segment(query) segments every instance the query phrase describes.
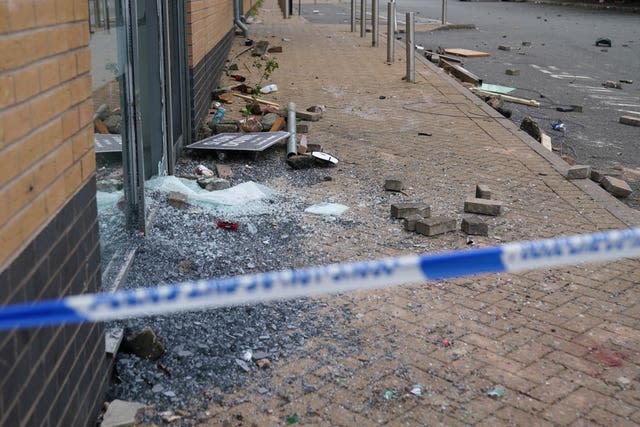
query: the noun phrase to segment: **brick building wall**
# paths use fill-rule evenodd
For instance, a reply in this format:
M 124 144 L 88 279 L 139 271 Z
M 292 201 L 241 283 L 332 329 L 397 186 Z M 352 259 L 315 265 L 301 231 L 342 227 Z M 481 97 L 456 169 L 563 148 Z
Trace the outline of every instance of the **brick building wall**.
M 100 284 L 99 246 L 95 195 L 95 157 L 93 139 L 88 14 L 87 0 L 0 0 L 0 171 L 0 305 L 98 291 Z M 31 426 L 85 426 L 94 424 L 108 379 L 102 325 L 41 328 L 0 333 L 0 425 Z
M 198 127 L 207 116 L 211 101 L 211 91 L 217 87 L 218 81 L 226 61 L 234 34 L 233 13 L 233 0 L 188 0 L 186 5 L 187 13 L 187 38 L 189 71 L 191 84 L 191 125 L 192 133 L 195 134 Z

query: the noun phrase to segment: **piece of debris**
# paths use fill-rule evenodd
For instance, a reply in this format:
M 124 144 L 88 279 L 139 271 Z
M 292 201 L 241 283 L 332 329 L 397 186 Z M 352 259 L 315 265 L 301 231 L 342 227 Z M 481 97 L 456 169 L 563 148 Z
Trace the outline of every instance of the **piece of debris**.
M 523 117 L 520 127 L 520 129 L 524 131 L 537 141 L 541 143 L 541 139 L 542 131 L 538 124 L 534 119 L 529 116 Z
M 243 350 L 242 359 L 247 362 L 251 361 L 253 357 L 253 353 L 252 350 L 248 349 L 244 351 Z
M 418 132 L 418 136 L 430 136 L 434 135 L 432 133 L 424 132 Z
M 261 369 L 266 369 L 270 368 L 270 361 L 267 359 L 258 359 L 256 362 L 257 366 Z
M 282 46 L 274 46 L 272 47 L 267 49 L 267 52 L 270 53 L 282 53 L 283 51 L 283 50 Z
M 567 179 L 572 180 L 582 179 L 586 179 L 590 177 L 591 169 L 590 165 L 573 165 L 568 169 L 567 174 Z
M 274 102 L 273 102 L 259 98 L 256 98 L 238 93 L 232 92 L 232 95 L 248 101 L 255 102 L 276 107 L 278 109 L 280 109 L 280 105 Z
M 525 105 L 536 107 L 540 107 L 540 103 L 538 101 L 521 98 L 505 95 L 499 94 L 499 98 L 507 102 L 515 103 Z M 475 94 L 477 95 L 492 96 L 497 94 L 495 93 L 486 91 L 476 87 L 472 87 L 468 89 Z
M 164 354 L 165 350 L 164 346 L 155 333 L 150 327 L 145 327 L 145 328 L 137 332 L 127 335 L 123 341 L 121 347 L 121 351 L 124 353 L 131 353 L 141 358 L 149 360 L 156 360 Z
M 397 390 L 393 389 L 388 389 L 390 390 L 385 390 L 383 394 L 383 398 L 386 400 L 395 400 L 398 396 Z
M 407 218 L 411 215 L 419 215 L 423 217 L 423 218 L 427 218 L 431 216 L 431 209 L 429 205 L 423 203 L 417 202 L 404 202 L 404 203 L 391 204 L 391 217 L 400 219 Z
M 216 220 L 216 224 L 217 228 L 233 231 L 237 231 L 239 224 L 238 222 L 227 221 L 223 220 Z
M 101 427 L 113 427 L 132 426 L 136 424 L 136 413 L 140 410 L 147 407 L 147 405 L 136 402 L 130 402 L 116 399 L 109 403 L 102 420 Z
M 316 159 L 316 160 L 320 161 L 321 164 L 328 165 L 334 165 L 338 164 L 339 160 L 335 157 L 327 153 L 319 151 L 312 151 L 310 155 Z
M 96 118 L 94 121 L 94 129 L 96 133 L 104 134 L 108 134 L 110 133 L 107 127 L 104 122 L 100 118 Z
M 629 84 L 633 84 L 633 80 L 625 79 L 620 79 L 619 82 L 622 83 Z
M 256 57 L 260 57 L 264 55 L 266 53 L 269 43 L 268 41 L 262 40 L 256 43 L 254 47 L 252 52 L 252 56 Z
M 631 381 L 629 378 L 621 376 L 622 377 L 618 377 L 616 382 L 617 382 L 618 387 L 622 390 L 624 390 L 628 389 L 631 383 Z
M 271 126 L 269 130 L 271 132 L 276 132 L 282 130 L 284 127 L 286 122 L 284 118 L 282 116 L 278 116 L 275 120 Z M 295 132 L 298 132 L 297 128 Z M 264 121 L 263 124 L 264 126 Z
M 563 112 L 572 112 L 575 110 L 574 107 L 570 106 L 558 106 L 557 108 L 556 106 L 556 111 Z
M 577 161 L 572 157 L 568 155 L 563 155 L 562 154 L 561 159 L 571 166 L 576 165 L 577 163 Z
M 196 174 L 201 176 L 210 177 L 214 176 L 214 174 L 212 170 L 201 164 L 195 168 L 195 172 Z
M 523 41 L 522 44 L 522 46 L 528 47 L 532 45 L 532 42 L 528 41 Z
M 551 137 L 545 133 L 543 131 L 541 134 L 541 138 L 540 142 L 543 147 L 549 151 L 553 151 L 552 143 L 551 141 Z
M 321 144 L 313 143 L 308 143 L 307 147 L 307 151 L 310 152 L 323 152 L 323 148 Z
M 501 214 L 502 202 L 491 200 L 476 198 L 472 198 L 464 201 L 464 212 L 495 216 Z
M 278 91 L 278 88 L 276 84 L 270 84 L 260 88 L 260 93 L 265 94 L 266 94 Z
M 482 83 L 479 87 L 479 89 L 484 91 L 491 92 L 495 94 L 507 94 L 513 92 L 516 88 L 501 85 Z
M 221 164 L 216 164 L 216 170 L 218 177 L 226 179 L 228 179 L 233 177 L 233 173 L 231 168 L 229 165 Z
M 600 38 L 598 38 L 595 43 L 595 46 L 603 46 L 612 47 L 612 43 L 611 39 L 602 37 Z
M 453 55 L 463 57 L 489 57 L 490 53 L 486 52 L 467 49 L 461 48 L 447 48 L 443 50 L 445 54 Z
M 590 175 L 590 179 L 595 182 L 599 183 L 607 176 L 611 176 L 616 178 L 620 178 L 621 176 L 621 172 L 613 170 L 609 170 L 591 169 Z
M 296 110 L 296 118 L 302 120 L 314 122 L 319 121 L 322 116 L 322 112 L 300 111 Z
M 442 68 L 446 71 L 450 73 L 462 81 L 478 85 L 482 84 L 482 79 L 470 71 L 466 69 L 460 65 L 450 63 L 444 60 L 441 60 Z
M 238 125 L 237 122 L 221 122 L 223 123 L 219 123 L 213 124 L 212 129 L 215 134 L 226 133 L 235 133 L 239 131 Z
M 506 75 L 515 76 L 519 76 L 520 74 L 520 70 L 518 69 L 506 69 L 505 72 Z
M 238 121 L 240 128 L 243 132 L 251 133 L 260 132 L 263 130 L 262 125 L 256 116 L 250 116 L 242 119 Z
M 502 386 L 496 386 L 496 387 L 488 392 L 487 391 L 487 396 L 492 397 L 503 397 L 505 394 L 505 388 Z
M 412 214 L 407 216 L 407 217 L 403 219 L 403 226 L 406 231 L 410 231 L 412 232 L 416 230 L 416 223 L 424 218 L 423 216 L 416 214 Z
M 287 164 L 293 168 L 298 170 L 303 169 L 308 169 L 316 166 L 316 162 L 315 158 L 310 155 L 302 154 L 304 155 L 293 155 L 289 156 L 286 160 Z
M 435 217 L 433 218 L 424 218 L 416 222 L 416 232 L 428 236 L 432 236 L 447 233 L 445 232 L 455 231 L 456 227 L 456 220 L 454 219 L 443 217 Z
M 331 203 L 323 202 L 311 206 L 305 209 L 304 212 L 318 215 L 329 216 L 339 216 L 343 213 L 349 209 L 349 207 L 341 204 L 335 203 Z
M 163 422 L 167 423 L 171 423 L 180 420 L 182 417 L 173 413 L 172 411 L 163 411 L 165 412 L 160 412 L 159 414 L 162 418 Z
M 231 185 L 229 181 L 225 179 L 216 177 L 204 177 L 206 178 L 201 178 L 197 180 L 197 184 L 202 188 L 209 191 L 215 191 L 227 189 L 231 187 Z
M 616 178 L 609 176 L 605 176 L 600 183 L 603 188 L 614 196 L 624 198 L 628 196 L 632 193 L 632 190 L 628 184 L 622 179 Z
M 417 384 L 412 387 L 409 388 L 409 393 L 415 396 L 420 397 L 422 396 L 423 392 L 423 387 L 421 384 Z
M 291 425 L 295 424 L 299 422 L 299 416 L 297 413 L 293 413 L 286 418 L 285 421 L 287 425 Z
M 387 191 L 401 192 L 404 188 L 404 185 L 402 180 L 398 179 L 386 179 L 384 185 L 384 189 Z
M 483 221 L 479 218 L 473 217 L 471 218 L 463 218 L 461 225 L 461 229 L 465 234 L 469 235 L 473 235 L 488 236 L 488 225 Z
M 511 47 L 507 45 L 499 45 L 498 48 L 499 50 L 506 51 L 511 51 Z
M 310 125 L 308 122 L 300 122 L 296 123 L 296 133 L 309 133 Z M 317 151 L 322 151 L 321 149 L 319 150 L 314 150 Z
M 477 183 L 475 192 L 476 198 L 485 199 L 491 199 L 492 194 L 489 186 L 485 184 L 478 184 Z
M 188 206 L 188 200 L 187 195 L 176 191 L 171 191 L 167 197 L 167 203 L 171 206 L 178 209 L 186 209 Z
M 622 85 L 621 83 L 609 80 L 607 81 L 602 82 L 602 86 L 608 88 L 622 89 Z
M 247 363 L 243 360 L 239 359 L 235 359 L 236 364 L 245 372 L 250 372 L 251 370 Z
M 621 116 L 619 119 L 619 123 L 628 125 L 633 126 L 640 126 L 640 117 L 625 115 L 626 116 Z

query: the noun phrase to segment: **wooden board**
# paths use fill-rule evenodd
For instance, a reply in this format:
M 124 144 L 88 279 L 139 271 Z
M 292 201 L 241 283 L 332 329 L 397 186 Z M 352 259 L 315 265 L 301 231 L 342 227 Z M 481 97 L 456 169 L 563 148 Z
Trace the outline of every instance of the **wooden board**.
M 464 57 L 489 57 L 490 55 L 488 52 L 478 51 L 461 48 L 449 48 L 444 50 L 446 54 L 454 55 Z

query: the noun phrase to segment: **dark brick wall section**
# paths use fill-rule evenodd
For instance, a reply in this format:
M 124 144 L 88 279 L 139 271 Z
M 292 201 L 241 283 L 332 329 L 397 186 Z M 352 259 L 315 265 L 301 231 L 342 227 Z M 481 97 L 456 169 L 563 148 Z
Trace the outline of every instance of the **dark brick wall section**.
M 220 42 L 199 63 L 189 70 L 191 83 L 191 127 L 192 137 L 196 135 L 199 126 L 207 116 L 210 108 L 211 100 L 211 93 L 217 86 L 231 47 L 231 45 L 234 35 L 234 31 L 232 28 Z
M 89 324 L 21 330 L 0 334 L 0 426 L 46 426 L 75 427 L 94 426 L 106 390 L 110 363 L 104 351 L 104 332 L 102 324 Z M 97 214 L 95 195 L 95 179 L 91 179 L 63 208 L 7 269 L 0 273 L 0 304 L 7 304 L 34 300 L 55 298 L 66 295 L 95 292 L 100 289 L 100 265 Z

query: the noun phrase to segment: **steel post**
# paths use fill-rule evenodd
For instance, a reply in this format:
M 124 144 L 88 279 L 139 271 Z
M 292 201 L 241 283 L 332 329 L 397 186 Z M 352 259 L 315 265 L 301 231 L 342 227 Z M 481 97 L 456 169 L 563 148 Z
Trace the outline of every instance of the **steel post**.
M 407 66 L 406 71 L 406 82 L 415 82 L 415 31 L 414 12 L 406 12 L 406 62 Z
M 290 134 L 287 145 L 287 157 L 297 154 L 297 150 L 296 146 L 297 142 L 296 137 L 296 107 L 295 103 L 291 102 L 288 105 L 288 119 L 287 117 L 288 130 Z
M 395 2 L 389 1 L 387 5 L 387 63 L 394 63 L 394 53 L 395 37 L 394 33 L 395 13 Z
M 351 0 L 351 32 L 356 32 L 356 0 Z
M 360 6 L 360 35 L 361 37 L 365 37 L 366 31 L 366 0 L 359 0 L 361 1 Z
M 372 0 L 372 19 L 371 17 L 372 23 L 372 46 L 375 47 L 379 46 L 379 0 Z
M 447 0 L 442 0 L 442 14 L 441 21 L 442 25 L 445 25 L 446 23 L 446 14 L 447 4 Z

